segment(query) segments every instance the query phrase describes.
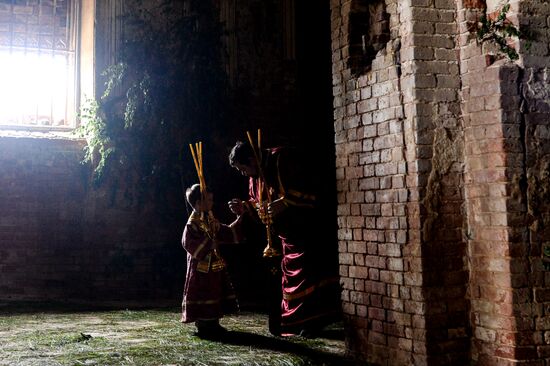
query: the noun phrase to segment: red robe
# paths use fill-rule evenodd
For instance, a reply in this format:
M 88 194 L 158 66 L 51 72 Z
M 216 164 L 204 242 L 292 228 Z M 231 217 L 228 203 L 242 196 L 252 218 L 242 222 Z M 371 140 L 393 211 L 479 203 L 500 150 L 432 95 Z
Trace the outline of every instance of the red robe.
M 320 192 L 314 188 L 324 183 L 315 180 L 315 172 L 308 171 L 307 163 L 300 164 L 291 149 L 276 149 L 266 150 L 262 163 L 263 171 L 272 201 L 284 197 L 287 208 L 275 218 L 272 227 L 273 233 L 280 238 L 283 256 L 281 261 L 282 279 L 281 333 L 297 334 L 303 329 L 318 329 L 338 319 L 341 313 L 338 263 L 337 240 L 331 236 L 331 228 L 326 225 L 336 224 L 328 221 L 322 210 Z M 258 179 L 250 178 L 249 183 L 250 207 L 257 207 L 260 196 L 258 189 Z M 261 197 L 267 197 L 265 191 Z
M 187 252 L 187 271 L 182 304 L 182 322 L 193 322 L 197 320 L 208 320 L 219 319 L 224 315 L 238 310 L 238 306 L 235 292 L 224 263 L 217 249 L 220 242 L 238 242 L 237 234 L 232 225 L 220 224 L 217 233 L 212 234 L 212 226 L 207 223 L 208 219 L 201 219 L 200 214 L 193 211 L 185 227 L 182 240 L 183 247 Z

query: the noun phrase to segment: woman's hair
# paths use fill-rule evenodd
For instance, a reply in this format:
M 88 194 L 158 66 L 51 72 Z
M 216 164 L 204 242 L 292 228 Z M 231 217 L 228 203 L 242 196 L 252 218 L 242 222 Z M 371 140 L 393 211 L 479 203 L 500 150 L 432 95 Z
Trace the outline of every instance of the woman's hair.
M 249 164 L 249 159 L 254 157 L 254 153 L 250 144 L 246 142 L 237 141 L 235 145 L 232 149 L 229 155 L 229 162 L 231 166 L 235 166 L 235 164 Z
M 201 199 L 201 195 L 200 186 L 199 184 L 193 184 L 192 186 L 186 189 L 186 198 L 191 207 L 194 207 L 197 202 Z

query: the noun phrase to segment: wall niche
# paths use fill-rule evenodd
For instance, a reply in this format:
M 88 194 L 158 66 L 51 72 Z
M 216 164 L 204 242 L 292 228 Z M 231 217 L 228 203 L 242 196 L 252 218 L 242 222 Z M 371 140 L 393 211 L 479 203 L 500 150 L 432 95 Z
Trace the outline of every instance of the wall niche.
M 378 51 L 382 50 L 390 39 L 389 20 L 389 15 L 386 11 L 386 5 L 384 0 L 353 0 L 351 6 L 349 17 L 349 57 L 347 63 L 351 71 L 354 76 L 359 76 L 370 70 L 373 61 Z

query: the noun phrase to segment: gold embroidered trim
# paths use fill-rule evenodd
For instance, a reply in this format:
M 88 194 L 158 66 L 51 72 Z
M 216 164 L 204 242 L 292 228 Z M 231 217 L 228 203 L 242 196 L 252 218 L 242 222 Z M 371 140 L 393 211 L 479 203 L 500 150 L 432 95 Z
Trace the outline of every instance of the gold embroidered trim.
M 325 312 L 324 312 L 307 318 L 292 322 L 284 322 L 284 319 L 283 322 L 283 326 L 292 326 L 305 323 L 306 322 L 319 318 L 327 316 L 333 314 L 338 314 L 338 310 L 333 310 Z
M 193 258 L 198 259 L 198 255 L 203 248 L 205 247 L 207 243 L 210 239 L 208 237 L 204 239 L 192 255 Z
M 221 300 L 206 300 L 190 301 L 184 300 L 183 305 L 207 305 L 216 304 L 221 302 Z M 229 300 L 236 299 L 236 295 L 229 295 L 231 296 L 227 296 L 222 300 Z

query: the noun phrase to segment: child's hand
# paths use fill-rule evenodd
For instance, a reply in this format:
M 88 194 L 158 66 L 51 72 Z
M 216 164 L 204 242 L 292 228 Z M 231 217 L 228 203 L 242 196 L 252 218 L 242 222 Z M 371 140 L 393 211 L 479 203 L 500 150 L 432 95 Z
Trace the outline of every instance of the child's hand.
M 220 222 L 216 219 L 214 217 L 210 223 L 211 230 L 215 233 L 217 233 L 219 231 L 220 227 Z

